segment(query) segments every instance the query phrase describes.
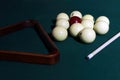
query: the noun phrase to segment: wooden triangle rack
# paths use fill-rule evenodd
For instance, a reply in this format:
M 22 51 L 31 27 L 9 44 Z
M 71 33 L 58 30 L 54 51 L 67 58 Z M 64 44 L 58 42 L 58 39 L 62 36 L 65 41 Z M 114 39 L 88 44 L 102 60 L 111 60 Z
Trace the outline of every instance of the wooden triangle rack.
M 1 37 L 5 35 L 9 34 L 13 32 L 15 32 L 19 30 L 21 30 L 25 28 L 29 28 L 31 27 L 35 30 L 42 41 L 45 45 L 49 52 L 50 53 L 45 54 L 41 53 L 38 54 L 30 52 L 22 52 L 7 50 L 0 50 L 0 60 L 7 60 L 18 61 L 32 63 L 48 64 L 54 64 L 58 62 L 59 58 L 59 53 L 58 49 L 47 33 L 43 28 L 38 21 L 34 20 L 28 20 L 21 22 L 13 24 L 14 25 L 11 25 L 3 27 L 0 28 L 0 37 Z

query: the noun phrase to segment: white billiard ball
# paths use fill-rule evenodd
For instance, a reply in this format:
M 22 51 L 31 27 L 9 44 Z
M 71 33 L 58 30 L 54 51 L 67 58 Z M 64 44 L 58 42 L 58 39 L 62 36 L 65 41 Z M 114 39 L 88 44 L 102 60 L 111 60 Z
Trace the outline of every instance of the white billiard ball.
M 53 30 L 52 33 L 53 37 L 58 41 L 63 41 L 67 38 L 68 34 L 67 30 L 64 28 L 60 26 L 56 26 Z
M 85 19 L 83 20 L 82 20 L 81 24 L 86 28 L 92 28 L 93 30 L 94 24 L 91 20 Z
M 81 40 L 85 43 L 92 43 L 96 38 L 96 34 L 94 30 L 90 28 L 84 28 L 79 34 L 79 36 L 80 40 Z
M 58 14 L 56 18 L 56 20 L 61 19 L 69 20 L 69 17 L 66 13 L 62 12 Z
M 103 21 L 106 22 L 109 26 L 110 22 L 110 21 L 108 17 L 104 16 L 101 16 L 96 19 L 96 23 L 100 21 Z
M 69 30 L 71 35 L 71 36 L 76 37 L 77 37 L 77 36 L 82 29 L 84 28 L 82 24 L 78 23 L 75 23 L 71 25 Z
M 82 19 L 83 20 L 87 19 L 92 21 L 94 24 L 94 17 L 92 15 L 88 14 L 87 14 L 83 16 Z
M 102 35 L 106 34 L 109 30 L 109 26 L 106 22 L 100 21 L 96 23 L 95 22 L 94 29 L 96 32 L 97 33 L 101 35 Z
M 56 22 L 56 26 L 60 26 L 65 28 L 66 29 L 70 28 L 69 27 L 69 21 L 64 19 L 58 19 Z
M 76 10 L 76 11 L 71 12 L 70 17 L 76 16 L 80 18 L 82 18 L 82 13 L 81 12 Z

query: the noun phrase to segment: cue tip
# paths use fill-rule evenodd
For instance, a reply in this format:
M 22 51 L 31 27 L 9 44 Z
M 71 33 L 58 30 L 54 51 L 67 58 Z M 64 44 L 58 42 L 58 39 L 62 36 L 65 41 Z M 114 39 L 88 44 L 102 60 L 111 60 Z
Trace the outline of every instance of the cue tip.
M 94 55 L 93 54 L 89 54 L 86 58 L 88 60 L 90 60 Z

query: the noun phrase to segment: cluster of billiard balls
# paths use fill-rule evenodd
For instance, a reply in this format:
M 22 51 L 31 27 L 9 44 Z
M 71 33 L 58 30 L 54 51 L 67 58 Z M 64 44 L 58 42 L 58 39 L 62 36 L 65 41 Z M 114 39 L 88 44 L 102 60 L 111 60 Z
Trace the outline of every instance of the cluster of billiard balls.
M 64 41 L 68 36 L 68 32 L 69 32 L 71 36 L 76 37 L 77 37 L 82 41 L 85 43 L 92 43 L 96 38 L 96 33 L 102 35 L 106 34 L 109 30 L 109 26 L 110 22 L 108 18 L 105 16 L 99 16 L 95 21 L 94 18 L 92 15 L 88 14 L 87 14 L 83 16 L 82 15 L 80 11 L 75 11 L 71 12 L 70 16 L 69 17 L 66 13 L 62 12 L 57 15 L 56 20 L 55 26 L 53 30 L 52 29 L 52 34 L 55 39 L 55 40 L 60 41 Z

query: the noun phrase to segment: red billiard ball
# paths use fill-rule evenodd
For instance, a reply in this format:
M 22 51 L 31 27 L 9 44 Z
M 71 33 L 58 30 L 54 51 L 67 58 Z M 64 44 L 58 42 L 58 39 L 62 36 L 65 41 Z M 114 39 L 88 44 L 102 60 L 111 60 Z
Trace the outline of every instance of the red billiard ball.
M 76 16 L 72 16 L 74 17 L 71 17 L 69 21 L 70 25 L 72 25 L 74 23 L 81 23 L 82 20 L 80 20 L 82 19 Z

